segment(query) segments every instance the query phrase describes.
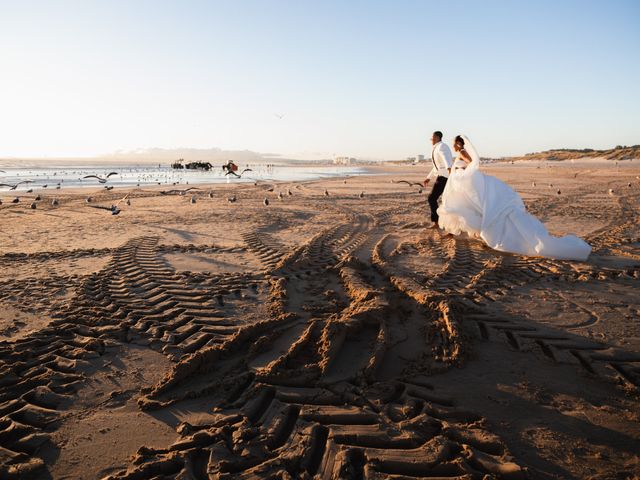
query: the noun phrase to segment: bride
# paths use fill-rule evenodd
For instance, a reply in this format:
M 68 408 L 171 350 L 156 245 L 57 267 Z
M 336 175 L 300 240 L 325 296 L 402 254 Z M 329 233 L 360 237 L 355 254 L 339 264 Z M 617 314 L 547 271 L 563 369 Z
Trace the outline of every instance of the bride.
M 442 196 L 442 202 L 438 210 L 440 227 L 450 234 L 457 235 L 464 233 L 480 238 L 490 247 L 500 251 L 532 256 L 540 256 L 558 259 L 586 260 L 591 251 L 591 246 L 573 234 L 558 238 L 550 235 L 540 221 L 528 213 L 520 196 L 505 183 L 495 177 L 485 174 L 479 169 L 480 159 L 475 149 L 467 137 L 458 135 L 454 141 L 454 150 L 458 153 Z

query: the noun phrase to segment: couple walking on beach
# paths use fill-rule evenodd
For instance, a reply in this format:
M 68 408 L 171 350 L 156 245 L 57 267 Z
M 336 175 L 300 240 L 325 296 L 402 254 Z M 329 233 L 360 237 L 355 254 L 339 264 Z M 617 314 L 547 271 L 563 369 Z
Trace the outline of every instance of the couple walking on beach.
M 433 145 L 431 159 L 433 166 L 425 182 L 426 187 L 433 179 L 433 187 L 428 199 L 433 224 L 431 228 L 444 230 L 447 234 L 458 235 L 465 233 L 473 237 L 482 239 L 488 246 L 496 250 L 531 256 L 541 256 L 559 259 L 586 260 L 592 248 L 583 240 L 574 235 L 559 237 L 552 236 L 538 219 L 528 213 L 520 196 L 504 182 L 495 177 L 483 173 L 480 169 L 480 158 L 476 150 L 467 137 L 463 135 L 456 136 L 453 145 L 456 155 L 453 159 L 450 148 L 442 140 L 442 132 L 434 131 L 431 141 Z

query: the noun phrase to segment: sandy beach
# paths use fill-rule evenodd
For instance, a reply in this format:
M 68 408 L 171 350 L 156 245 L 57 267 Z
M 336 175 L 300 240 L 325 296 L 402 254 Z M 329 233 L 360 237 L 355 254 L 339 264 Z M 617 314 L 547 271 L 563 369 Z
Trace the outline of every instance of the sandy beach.
M 423 181 L 428 168 L 425 164 L 371 167 L 371 175 L 297 182 L 199 185 L 181 196 L 184 185 L 169 187 L 69 189 L 46 193 L 31 207 L 37 193 L 21 194 L 19 204 L 7 189 L 0 191 L 0 479 L 417 479 L 639 479 L 640 470 L 640 163 L 589 161 L 495 163 L 482 168 L 508 182 L 555 236 L 575 232 L 594 247 L 587 262 L 562 261 L 498 253 L 476 239 L 448 236 L 429 228 L 425 192 L 397 180 Z M 117 203 L 119 215 L 101 208 Z

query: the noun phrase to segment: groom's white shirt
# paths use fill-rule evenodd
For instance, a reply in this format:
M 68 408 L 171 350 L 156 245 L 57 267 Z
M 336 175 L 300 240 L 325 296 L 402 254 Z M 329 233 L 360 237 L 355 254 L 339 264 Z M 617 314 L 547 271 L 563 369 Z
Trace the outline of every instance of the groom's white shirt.
M 427 178 L 431 180 L 440 176 L 448 178 L 449 177 L 449 173 L 448 169 L 452 168 L 452 154 L 450 149 L 444 142 L 438 142 L 433 146 L 431 159 L 432 161 L 432 169 L 429 173 Z

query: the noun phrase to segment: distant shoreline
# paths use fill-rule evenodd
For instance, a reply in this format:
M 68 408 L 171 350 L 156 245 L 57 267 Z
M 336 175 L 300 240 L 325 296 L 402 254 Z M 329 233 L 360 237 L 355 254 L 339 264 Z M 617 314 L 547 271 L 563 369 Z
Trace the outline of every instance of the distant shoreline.
M 9 168 L 42 168 L 63 167 L 76 168 L 80 166 L 141 166 L 159 165 L 165 168 L 178 159 L 183 158 L 187 161 L 208 161 L 215 165 L 225 163 L 229 158 L 242 165 L 321 166 L 338 165 L 331 159 L 321 159 L 313 160 L 263 156 L 255 152 L 239 151 L 189 150 L 185 156 L 180 150 L 173 151 L 169 150 L 165 151 L 158 149 L 157 152 L 151 152 L 147 155 L 110 155 L 90 157 L 53 157 L 49 158 L 33 157 L 0 157 L 0 169 Z M 500 157 L 496 158 L 488 157 L 482 159 L 485 163 L 535 161 L 564 161 L 569 160 L 631 161 L 635 159 L 640 160 L 640 144 L 631 146 L 618 146 L 609 150 L 581 149 L 554 149 L 522 155 Z M 428 162 L 429 158 L 419 161 L 404 159 L 384 159 L 380 160 L 356 159 L 350 166 L 417 164 Z

